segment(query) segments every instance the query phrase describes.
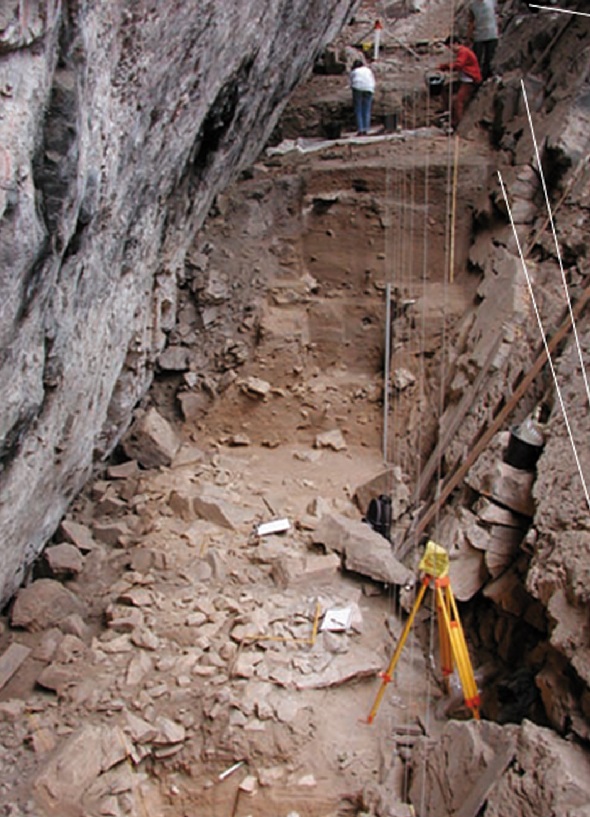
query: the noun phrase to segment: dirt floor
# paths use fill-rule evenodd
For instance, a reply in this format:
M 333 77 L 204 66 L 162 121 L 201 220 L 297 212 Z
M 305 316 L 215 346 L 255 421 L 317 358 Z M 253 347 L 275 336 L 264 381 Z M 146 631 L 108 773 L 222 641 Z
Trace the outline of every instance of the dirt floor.
M 44 813 L 159 816 L 260 817 L 343 815 L 368 810 L 375 791 L 385 782 L 403 804 L 407 796 L 404 759 L 416 734 L 438 735 L 450 711 L 466 718 L 458 698 L 442 693 L 430 601 L 423 609 L 373 724 L 366 721 L 403 623 L 398 588 L 340 569 L 339 561 L 314 544 L 314 532 L 324 511 L 357 521 L 363 512 L 353 502 L 356 489 L 394 463 L 410 481 L 436 427 L 438 392 L 446 374 L 438 352 L 449 346 L 472 302 L 479 278 L 465 270 L 471 218 L 467 203 L 475 200 L 491 161 L 485 133 L 472 133 L 460 144 L 462 169 L 453 248 L 449 242 L 449 175 L 453 166 L 454 141 L 430 122 L 415 121 L 415 127 L 358 141 L 349 134 L 327 146 L 315 132 L 298 144 L 277 144 L 211 218 L 201 239 L 213 245 L 209 263 L 225 270 L 268 262 L 268 295 L 255 353 L 206 414 L 178 429 L 183 444 L 169 468 L 105 472 L 77 503 L 69 519 L 81 527 L 63 529 L 56 541 L 75 543 L 84 558 L 79 571 L 69 562 L 64 574 L 40 564 L 36 576 L 56 578 L 79 599 L 65 621 L 54 616 L 51 603 L 40 599 L 27 626 L 15 627 L 12 610 L 0 622 L 0 648 L 18 642 L 32 653 L 0 692 L 2 743 L 0 798 L 8 815 Z M 395 373 L 414 378 L 391 393 L 395 408 L 385 425 L 383 418 L 385 287 L 396 289 Z M 421 96 L 425 65 L 394 45 L 376 70 L 382 82 Z M 446 35 L 446 3 L 431 3 L 431 9 L 395 24 L 402 40 Z M 314 76 L 294 99 L 294 108 L 310 103 L 322 83 L 348 98 L 347 78 Z M 353 622 L 341 632 L 314 632 L 316 612 L 350 607 Z M 288 204 L 264 231 L 257 220 L 267 188 Z M 349 33 L 352 46 L 381 7 L 368 2 Z M 282 534 L 253 535 L 259 523 L 287 518 L 290 528 Z M 171 398 L 163 378 L 151 397 L 162 413 L 171 415 Z M 90 771 L 100 740 L 121 750 Z M 95 745 L 89 756 L 73 742 L 76 737 Z M 447 285 L 451 251 L 457 278 Z M 341 437 L 321 441 L 324 432 L 339 432 Z

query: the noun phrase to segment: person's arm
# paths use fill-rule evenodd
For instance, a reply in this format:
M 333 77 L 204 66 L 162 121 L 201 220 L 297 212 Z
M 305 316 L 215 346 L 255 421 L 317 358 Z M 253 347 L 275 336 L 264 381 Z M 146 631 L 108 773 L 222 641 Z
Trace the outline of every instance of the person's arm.
M 464 71 L 467 64 L 468 49 L 460 49 L 458 53 L 454 62 L 449 66 L 450 70 L 458 72 Z

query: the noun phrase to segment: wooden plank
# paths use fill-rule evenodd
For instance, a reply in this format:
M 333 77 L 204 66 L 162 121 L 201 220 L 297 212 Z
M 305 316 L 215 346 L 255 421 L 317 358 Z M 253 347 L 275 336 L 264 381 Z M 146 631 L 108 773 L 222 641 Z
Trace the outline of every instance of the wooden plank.
M 440 460 L 444 451 L 450 443 L 471 407 L 497 353 L 504 338 L 503 333 L 499 333 L 486 358 L 483 365 L 472 386 L 463 396 L 450 422 L 438 442 L 421 474 L 417 488 L 414 495 L 414 503 L 422 499 L 439 465 Z
M 31 653 L 31 649 L 19 643 L 12 643 L 0 658 L 0 690 L 5 685 L 16 672 L 29 655 Z

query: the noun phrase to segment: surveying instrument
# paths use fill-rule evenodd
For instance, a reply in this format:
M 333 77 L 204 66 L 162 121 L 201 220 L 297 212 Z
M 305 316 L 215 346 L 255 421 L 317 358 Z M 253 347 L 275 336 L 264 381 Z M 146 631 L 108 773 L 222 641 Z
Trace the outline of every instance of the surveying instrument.
M 472 713 L 474 718 L 479 720 L 480 697 L 478 692 L 462 626 L 459 617 L 455 599 L 451 588 L 449 576 L 449 558 L 446 550 L 432 541 L 428 541 L 425 552 L 419 565 L 419 569 L 423 574 L 421 586 L 394 653 L 386 671 L 380 674 L 382 683 L 367 719 L 369 725 L 373 722 L 385 693 L 388 684 L 392 681 L 393 673 L 427 589 L 432 583 L 434 586 L 440 647 L 441 670 L 446 682 L 456 666 L 464 696 L 465 703 Z

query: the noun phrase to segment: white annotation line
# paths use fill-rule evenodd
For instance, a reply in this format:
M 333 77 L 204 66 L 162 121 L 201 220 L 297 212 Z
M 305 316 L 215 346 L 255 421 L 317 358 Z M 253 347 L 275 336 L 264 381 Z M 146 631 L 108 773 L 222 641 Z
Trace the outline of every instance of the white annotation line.
M 560 8 L 559 7 L 538 5 L 529 3 L 529 8 L 534 8 L 547 11 L 556 12 L 573 15 L 579 16 L 590 17 L 590 13 L 583 12 Z
M 590 497 L 573 436 L 566 409 L 545 334 L 539 312 L 528 270 L 514 221 L 501 172 L 498 170 L 498 176 L 509 218 L 531 298 L 532 303 L 544 346 L 561 409 L 573 452 L 576 465 L 581 481 L 587 505 L 590 509 Z

